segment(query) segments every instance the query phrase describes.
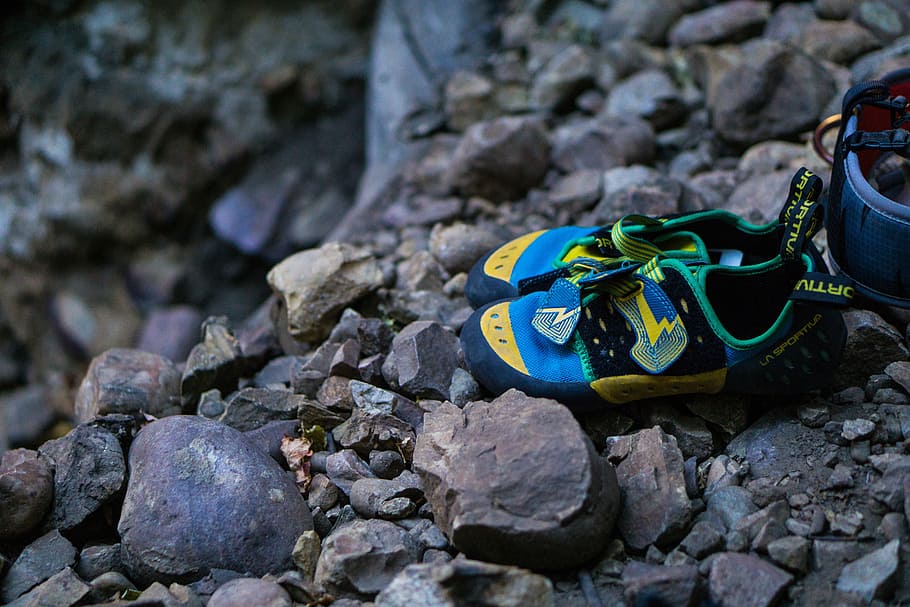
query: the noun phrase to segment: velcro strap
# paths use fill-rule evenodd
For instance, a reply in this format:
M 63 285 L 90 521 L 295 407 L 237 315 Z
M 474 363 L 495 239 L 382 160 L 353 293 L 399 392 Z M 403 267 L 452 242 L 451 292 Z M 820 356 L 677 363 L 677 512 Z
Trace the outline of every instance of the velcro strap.
M 823 207 L 818 201 L 823 188 L 822 180 L 806 168 L 800 168 L 792 179 L 787 201 L 780 214 L 779 220 L 784 227 L 784 233 L 781 244 L 780 255 L 787 260 L 796 260 L 802 254 L 807 242 L 821 228 L 823 216 Z
M 853 281 L 843 276 L 832 276 L 826 273 L 816 272 L 807 272 L 797 283 L 790 297 L 793 301 L 819 303 L 841 307 L 845 307 L 850 305 L 854 296 L 854 290 Z
M 905 157 L 910 157 L 910 132 L 901 128 L 875 132 L 857 131 L 844 139 L 847 150 L 852 151 L 863 149 L 890 151 Z

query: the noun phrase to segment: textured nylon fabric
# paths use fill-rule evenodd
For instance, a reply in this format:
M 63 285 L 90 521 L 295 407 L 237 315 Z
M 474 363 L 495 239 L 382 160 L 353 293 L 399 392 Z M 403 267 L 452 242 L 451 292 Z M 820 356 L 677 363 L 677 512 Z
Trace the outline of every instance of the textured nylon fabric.
M 539 274 L 543 271 L 553 269 L 552 261 L 562 249 L 567 241 L 584 236 L 596 230 L 596 227 L 584 227 L 566 226 L 546 231 L 534 240 L 531 244 L 520 256 L 513 270 L 510 280 L 514 285 L 522 278 Z
M 509 307 L 509 315 L 516 344 L 528 371 L 531 376 L 537 379 L 550 382 L 586 382 L 580 359 L 571 347 L 571 340 L 568 345 L 561 346 L 551 341 L 536 331 L 530 323 L 535 312 L 544 300 L 546 292 L 539 292 L 530 294 L 512 302 Z

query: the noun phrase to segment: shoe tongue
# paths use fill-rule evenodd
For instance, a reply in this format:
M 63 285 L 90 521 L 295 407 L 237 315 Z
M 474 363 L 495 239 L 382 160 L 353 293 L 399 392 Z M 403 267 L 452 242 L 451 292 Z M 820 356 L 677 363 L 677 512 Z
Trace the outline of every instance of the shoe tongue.
M 689 261 L 702 261 L 710 264 L 710 255 L 703 241 L 697 234 L 687 231 L 680 231 L 666 234 L 659 234 L 653 238 L 653 242 L 666 256 Z M 569 262 L 574 258 L 585 257 L 599 260 L 614 259 L 623 255 L 613 244 L 609 230 L 600 229 L 590 234 L 584 244 L 578 244 L 567 251 L 560 261 Z
M 680 231 L 663 236 L 659 236 L 654 239 L 655 244 L 659 246 L 666 257 L 678 259 L 688 262 L 698 262 L 711 263 L 711 256 L 702 238 L 693 232 L 685 231 Z

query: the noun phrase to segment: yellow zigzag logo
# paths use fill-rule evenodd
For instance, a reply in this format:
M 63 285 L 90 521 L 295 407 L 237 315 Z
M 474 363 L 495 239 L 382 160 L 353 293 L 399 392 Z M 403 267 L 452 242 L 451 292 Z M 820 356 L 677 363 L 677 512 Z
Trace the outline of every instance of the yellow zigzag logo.
M 567 319 L 570 319 L 576 313 L 577 309 L 575 308 L 568 310 L 564 307 L 550 307 L 546 308 L 542 308 L 537 311 L 537 315 L 555 314 L 554 318 L 548 322 L 551 325 L 556 325 Z
M 657 321 L 650 307 L 646 302 L 640 300 L 637 303 L 646 331 L 648 340 L 652 346 L 654 345 L 663 333 L 671 334 L 677 328 L 681 321 L 678 315 L 672 320 L 664 317 Z

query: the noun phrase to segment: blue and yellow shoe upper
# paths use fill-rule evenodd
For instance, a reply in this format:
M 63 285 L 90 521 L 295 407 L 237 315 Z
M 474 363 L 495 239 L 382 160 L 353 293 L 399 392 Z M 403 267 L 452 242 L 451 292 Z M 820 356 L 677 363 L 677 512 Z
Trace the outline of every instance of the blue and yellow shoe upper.
M 606 260 L 623 258 L 624 253 L 616 250 L 611 238 L 614 226 L 588 227 L 568 226 L 533 232 L 514 239 L 491 251 L 473 266 L 465 286 L 465 294 L 472 306 L 478 307 L 492 301 L 515 297 L 528 292 L 548 289 L 554 280 L 567 275 L 567 267 L 578 257 Z M 676 217 L 650 220 L 626 228 L 627 234 L 653 243 L 666 256 L 696 263 L 709 263 L 717 251 L 732 250 L 740 251 L 745 264 L 771 259 L 776 254 L 780 236 L 778 224 L 754 225 L 725 210 L 710 210 L 684 214 Z M 634 261 L 647 262 L 649 255 L 633 257 Z

